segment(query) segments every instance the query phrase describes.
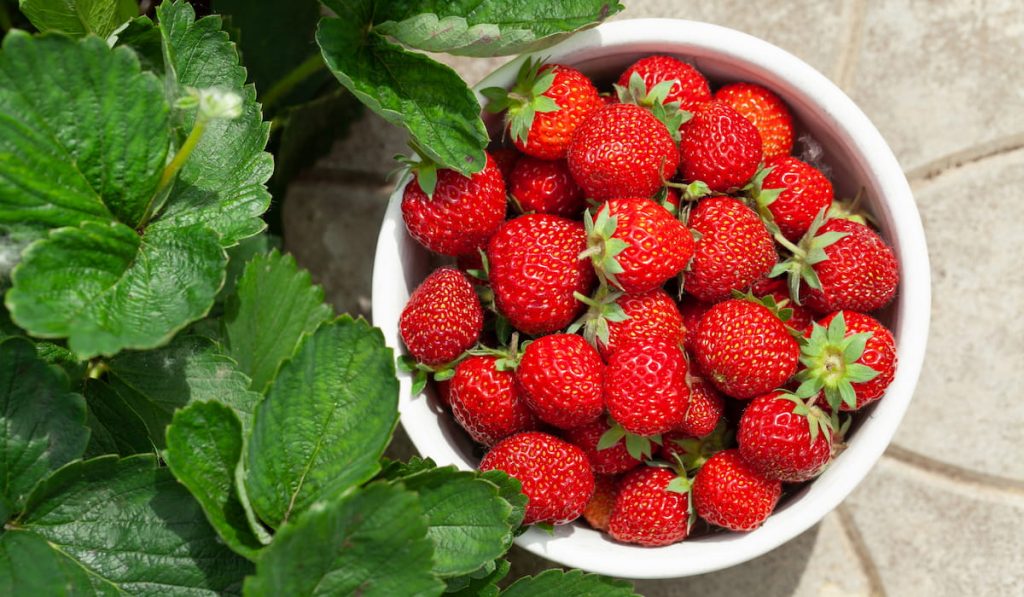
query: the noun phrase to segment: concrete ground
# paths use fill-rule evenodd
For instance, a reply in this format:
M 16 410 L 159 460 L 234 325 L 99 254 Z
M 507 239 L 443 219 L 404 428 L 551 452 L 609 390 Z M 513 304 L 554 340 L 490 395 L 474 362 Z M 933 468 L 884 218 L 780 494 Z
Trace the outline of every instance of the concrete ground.
M 1024 216 L 1018 205 L 1024 184 L 1024 5 L 1017 0 L 963 0 L 721 1 L 625 0 L 628 9 L 617 18 L 660 16 L 709 21 L 760 36 L 803 58 L 841 86 L 867 113 L 895 151 L 913 187 L 928 237 L 933 277 L 932 323 L 927 357 L 915 398 L 892 446 L 862 485 L 822 523 L 770 554 L 726 571 L 687 579 L 636 582 L 638 592 L 652 597 L 674 595 L 995 595 L 1024 595 L 1024 342 L 1024 271 L 1020 261 Z M 389 189 L 384 177 L 393 166 L 390 156 L 405 149 L 398 131 L 369 114 L 353 128 L 353 133 L 291 188 L 285 207 L 286 245 L 315 276 L 339 311 L 368 314 L 373 248 Z M 502 61 L 458 60 L 451 62 L 472 84 Z M 516 576 L 549 567 L 548 563 L 518 549 L 511 554 Z M 401 435 L 396 449 L 409 448 Z

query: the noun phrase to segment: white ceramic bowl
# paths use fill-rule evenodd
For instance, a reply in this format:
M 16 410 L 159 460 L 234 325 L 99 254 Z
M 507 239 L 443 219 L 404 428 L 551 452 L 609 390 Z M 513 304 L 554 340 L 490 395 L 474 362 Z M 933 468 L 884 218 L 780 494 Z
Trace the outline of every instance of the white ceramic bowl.
M 769 87 L 787 102 L 801 129 L 821 143 L 838 197 L 851 197 L 863 186 L 867 206 L 878 221 L 883 237 L 895 248 L 902 275 L 897 298 L 880 317 L 895 333 L 899 363 L 895 378 L 883 399 L 868 409 L 849 438 L 849 444 L 823 475 L 787 500 L 760 528 L 752 532 L 715 534 L 660 548 L 645 548 L 618 543 L 580 523 L 556 528 L 553 536 L 533 528 L 515 540 L 524 549 L 569 567 L 625 578 L 668 578 L 695 575 L 736 565 L 765 553 L 805 531 L 836 507 L 866 475 L 889 443 L 908 406 L 923 360 L 930 316 L 929 265 L 921 222 L 908 184 L 893 153 L 865 114 L 832 82 L 800 59 L 766 42 L 740 32 L 708 24 L 672 19 L 637 19 L 603 24 L 537 54 L 553 62 L 569 64 L 606 85 L 637 58 L 663 52 L 690 61 L 714 83 L 749 81 Z M 406 232 L 399 209 L 404 180 L 392 195 L 378 240 L 373 277 L 373 318 L 395 351 L 403 351 L 398 329 L 399 315 L 413 289 L 430 271 L 434 261 Z M 470 439 L 440 406 L 435 396 L 410 396 L 410 378 L 402 373 L 400 407 L 402 425 L 421 454 L 440 464 L 470 469 L 479 464 Z M 476 87 L 512 85 L 520 59 L 498 69 Z M 490 119 L 492 134 L 500 129 L 500 123 Z

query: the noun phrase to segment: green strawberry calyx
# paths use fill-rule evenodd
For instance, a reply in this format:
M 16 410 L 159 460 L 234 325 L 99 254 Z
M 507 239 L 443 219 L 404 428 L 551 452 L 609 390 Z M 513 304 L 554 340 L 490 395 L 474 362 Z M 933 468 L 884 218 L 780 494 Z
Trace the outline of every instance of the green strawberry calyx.
M 823 391 L 826 401 L 834 413 L 843 405 L 854 410 L 857 402 L 856 391 L 852 384 L 867 382 L 879 375 L 877 370 L 858 362 L 863 355 L 867 341 L 873 336 L 872 332 L 848 334 L 844 315 L 841 311 L 832 318 L 827 328 L 816 322 L 812 323 L 811 336 L 802 339 L 800 361 L 805 367 L 796 375 L 801 384 L 796 393 L 802 395 L 816 395 Z
M 542 71 L 544 66 L 544 59 L 528 59 L 523 62 L 517 75 L 516 82 L 510 91 L 500 87 L 491 87 L 481 90 L 481 94 L 489 100 L 486 110 L 493 113 L 506 112 L 506 123 L 509 131 L 514 139 L 525 144 L 537 113 L 555 112 L 561 109 L 557 102 L 545 94 L 553 85 L 556 75 L 553 68 Z
M 791 257 L 776 264 L 769 274 L 770 278 L 787 274 L 788 289 L 791 297 L 796 304 L 800 306 L 800 283 L 805 283 L 812 289 L 821 290 L 821 283 L 813 266 L 829 259 L 824 249 L 846 236 L 847 232 L 829 232 L 818 234 L 819 229 L 827 221 L 826 209 L 822 209 L 815 217 L 808 231 L 797 244 L 792 243 L 781 234 L 775 234 L 775 239 L 791 253 Z
M 681 140 L 680 127 L 692 118 L 692 113 L 682 109 L 679 101 L 666 103 L 667 97 L 674 85 L 678 83 L 677 79 L 663 81 L 648 89 L 644 80 L 639 73 L 633 72 L 628 82 L 628 86 L 614 85 L 619 102 L 637 105 L 647 110 L 665 125 L 676 144 Z
M 396 171 L 400 173 L 410 173 L 423 192 L 431 199 L 436 189 L 439 165 L 430 159 L 427 154 L 416 141 L 410 139 L 409 144 L 413 155 L 396 154 L 393 158 L 402 165 Z
M 775 399 L 780 400 L 788 400 L 794 404 L 792 413 L 807 419 L 809 427 L 810 445 L 814 444 L 820 435 L 824 435 L 831 447 L 837 427 L 838 411 L 834 410 L 831 416 L 816 404 L 817 395 L 807 396 L 799 389 L 794 393 L 783 392 Z
M 714 430 L 704 438 L 692 437 L 684 437 L 667 440 L 679 448 L 672 453 L 678 464 L 686 473 L 693 473 L 700 469 L 707 460 L 716 453 L 725 449 L 729 446 L 734 435 L 728 428 L 725 421 L 720 421 Z
M 696 521 L 692 492 L 694 478 L 690 476 L 682 461 L 678 455 L 674 455 L 674 463 L 656 462 L 647 462 L 648 466 L 653 466 L 672 470 L 677 476 L 666 485 L 665 491 L 681 494 L 687 496 L 687 510 L 688 516 L 687 533 L 691 530 Z
M 865 190 L 862 186 L 852 199 L 838 199 L 834 200 L 828 211 L 828 219 L 845 219 L 865 225 L 876 225 L 874 218 L 864 210 L 860 208 L 860 204 L 863 198 Z
M 660 435 L 648 436 L 643 436 L 631 433 L 627 431 L 610 417 L 608 417 L 609 428 L 600 438 L 597 445 L 597 450 L 605 450 L 617 445 L 620 441 L 624 441 L 627 451 L 631 457 L 637 460 L 648 460 L 652 457 L 653 451 L 652 444 L 661 445 L 662 439 Z
M 587 238 L 588 248 L 579 255 L 579 259 L 590 258 L 600 281 L 603 285 L 609 282 L 620 289 L 622 287 L 615 276 L 625 271 L 616 257 L 623 251 L 631 245 L 627 242 L 614 236 L 618 222 L 618 216 L 610 216 L 610 206 L 606 203 L 600 207 L 596 217 L 592 215 L 592 210 L 588 210 L 583 217 Z
M 497 371 L 513 371 L 518 367 L 525 349 L 531 341 L 525 341 L 521 345 L 518 332 L 513 332 L 506 346 L 497 347 L 497 348 L 483 345 L 479 345 L 467 351 L 466 355 L 489 356 L 498 357 L 494 364 Z
M 454 360 L 448 363 L 436 366 L 430 366 L 419 362 L 409 355 L 399 356 L 396 361 L 396 366 L 399 370 L 413 375 L 413 379 L 411 391 L 412 396 L 417 396 L 423 392 L 431 376 L 436 381 L 445 381 L 454 376 L 456 366 L 471 353 L 465 352 Z
M 741 193 L 747 199 L 746 203 L 755 210 L 770 233 L 777 238 L 782 237 L 782 232 L 775 221 L 769 206 L 776 201 L 785 188 L 775 188 L 767 189 L 763 187 L 764 180 L 775 166 L 767 167 L 762 166 L 748 184 L 741 189 Z
M 609 342 L 609 322 L 622 322 L 631 318 L 624 311 L 617 301 L 624 293 L 616 291 L 611 291 L 607 285 L 602 284 L 591 298 L 577 292 L 573 293 L 576 299 L 588 306 L 587 311 L 567 329 L 567 333 L 576 333 L 581 331 L 585 340 L 596 348 L 600 348 L 598 342 L 602 346 L 607 346 Z
M 790 320 L 793 314 L 793 309 L 788 306 L 789 300 L 778 301 L 778 303 L 772 295 L 767 295 L 763 297 L 755 297 L 750 289 L 746 293 L 733 289 L 732 294 L 733 298 L 744 300 L 766 307 L 784 323 Z

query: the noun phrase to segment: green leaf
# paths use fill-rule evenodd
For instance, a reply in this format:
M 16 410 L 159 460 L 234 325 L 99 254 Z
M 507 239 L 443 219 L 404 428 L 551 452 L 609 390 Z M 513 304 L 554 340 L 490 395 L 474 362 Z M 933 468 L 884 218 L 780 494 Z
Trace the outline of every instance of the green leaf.
M 87 221 L 80 226 L 52 230 L 48 239 L 29 246 L 13 275 L 14 287 L 7 292 L 6 303 L 14 321 L 34 335 L 46 338 L 67 337 L 70 350 L 83 359 L 99 355 L 112 355 L 125 348 L 148 349 L 168 342 L 179 329 L 206 314 L 223 282 L 226 256 L 215 234 L 206 228 L 196 225 L 169 233 L 150 230 L 142 238 L 132 229 L 120 223 L 101 224 Z
M 539 50 L 554 44 L 574 31 L 593 25 L 624 9 L 620 2 L 605 0 L 570 0 L 558 2 L 510 2 L 499 0 L 406 0 L 400 1 L 379 2 L 374 17 L 376 30 L 393 37 L 403 44 L 422 50 L 468 56 L 490 56 L 511 55 Z
M 222 353 L 213 341 L 203 337 L 180 334 L 169 345 L 156 350 L 123 352 L 109 361 L 108 384 L 141 419 L 145 424 L 153 444 L 160 448 L 164 446 L 165 428 L 170 423 L 175 410 L 194 402 L 215 401 L 230 407 L 240 419 L 243 429 L 250 428 L 253 412 L 262 396 L 249 389 L 249 379 L 238 370 L 234 361 Z
M 480 477 L 496 485 L 502 498 L 512 506 L 508 519 L 510 525 L 514 530 L 521 526 L 525 515 L 528 498 L 522 491 L 522 486 L 519 480 L 499 470 L 492 470 L 481 473 Z
M 114 217 L 131 226 L 136 226 L 156 188 L 169 150 L 168 109 L 158 80 L 141 70 L 135 54 L 127 49 L 111 50 L 102 40 L 91 37 L 78 42 L 61 36 L 31 37 L 17 30 L 4 37 L 0 61 L 0 156 L 0 222 L 31 222 L 53 227 L 75 226 L 84 221 L 108 222 Z
M 292 356 L 301 340 L 333 315 L 331 307 L 325 304 L 323 288 L 313 285 L 308 271 L 299 269 L 293 257 L 274 250 L 269 254 L 256 256 L 248 262 L 233 296 L 228 297 L 224 319 L 229 353 L 238 363 L 240 369 L 251 377 L 251 388 L 262 393 L 274 377 L 281 363 Z
M 212 10 L 224 16 L 233 32 L 250 79 L 265 102 L 266 94 L 311 56 L 320 56 L 314 37 L 317 23 L 320 18 L 320 3 L 316 0 L 292 0 L 284 3 L 279 0 L 212 0 Z M 319 76 L 310 76 L 275 101 L 278 105 L 308 101 L 331 76 L 322 66 Z
M 397 480 L 410 490 L 418 493 L 421 507 L 428 519 L 428 535 L 434 543 L 434 573 L 442 577 L 456 576 L 470 573 L 505 553 L 511 544 L 515 527 L 508 525 L 513 507 L 500 496 L 498 487 L 474 472 L 459 471 L 454 467 L 450 466 L 420 472 Z
M 343 85 L 372 110 L 391 123 L 406 129 L 432 160 L 443 166 L 467 175 L 480 171 L 485 165 L 484 149 L 490 141 L 479 114 L 480 107 L 473 93 L 455 71 L 423 55 L 406 51 L 390 43 L 378 33 L 367 28 L 365 22 L 352 19 L 331 18 L 322 20 L 317 33 L 317 39 L 327 65 Z
M 239 244 L 227 250 L 228 260 L 227 272 L 225 281 L 217 300 L 222 302 L 234 293 L 238 283 L 249 261 L 259 255 L 265 255 L 275 248 L 280 249 L 282 242 L 282 238 L 264 233 L 242 240 Z M 215 336 L 220 337 L 222 333 L 218 332 Z
M 151 438 L 151 433 L 142 419 L 123 398 L 106 383 L 98 380 L 88 380 L 84 391 L 88 406 L 87 426 L 91 429 L 91 433 L 85 456 L 92 457 L 113 454 L 125 456 L 136 454 L 154 454 L 158 451 Z
M 108 36 L 122 24 L 128 20 L 138 15 L 139 7 L 135 0 L 19 0 L 19 8 L 36 28 L 41 32 L 54 32 L 76 37 L 92 34 L 102 37 Z
M 432 575 L 432 545 L 427 535 L 427 524 L 415 494 L 392 485 L 378 483 L 357 491 L 340 500 L 317 503 L 293 522 L 281 528 L 257 565 L 256 575 L 246 580 L 245 595 L 250 596 L 360 595 L 364 597 L 423 596 L 440 594 L 445 585 Z
M 15 337 L 0 341 L 0 499 L 4 499 L 16 509 L 20 509 L 25 499 L 34 486 L 52 471 L 81 456 L 86 447 L 90 433 L 85 425 L 86 411 L 85 402 L 81 395 L 69 392 L 66 378 L 38 358 L 34 346 L 27 340 Z
M 88 595 L 94 592 L 87 572 L 47 543 L 42 537 L 30 532 L 8 532 L 0 535 L 0 594 L 13 596 L 22 595 L 30 596 L 35 595 L 58 596 L 71 595 Z
M 878 376 L 880 372 L 869 366 L 858 363 L 853 363 L 846 366 L 846 374 L 845 379 L 851 382 L 863 383 L 871 380 Z
M 501 592 L 501 597 L 633 597 L 637 595 L 628 582 L 592 574 L 587 574 L 580 570 L 565 571 L 552 569 L 533 577 L 522 577 Z
M 130 20 L 124 28 L 117 33 L 115 46 L 126 46 L 135 51 L 143 70 L 158 73 L 164 73 L 164 62 L 161 33 L 157 27 L 148 16 L 140 16 Z
M 386 347 L 382 334 L 363 320 L 354 320 L 346 315 L 322 326 L 301 344 L 296 355 L 282 366 L 265 399 L 257 409 L 248 448 L 246 486 L 253 508 L 264 522 L 276 528 L 318 500 L 330 499 L 373 477 L 379 471 L 379 459 L 388 443 L 397 419 L 398 386 L 391 349 Z
M 447 588 L 444 594 L 448 597 L 498 597 L 499 593 L 498 583 L 508 575 L 511 566 L 507 560 L 497 560 L 486 565 L 476 572 L 467 575 L 446 579 Z
M 215 402 L 196 402 L 176 413 L 167 431 L 165 460 L 178 481 L 185 485 L 200 504 L 209 522 L 228 546 L 237 553 L 251 560 L 255 560 L 262 544 L 249 527 L 244 509 L 234 486 L 235 469 L 241 459 L 243 443 L 241 422 L 230 408 Z
M 136 456 L 122 460 L 112 457 L 74 462 L 57 471 L 33 492 L 27 505 L 27 513 L 15 520 L 8 534 L 30 531 L 42 537 L 53 547 L 88 573 L 94 589 L 102 593 L 165 596 L 169 593 L 186 593 L 195 595 L 237 592 L 242 578 L 252 570 L 251 564 L 228 550 L 205 520 L 199 505 L 167 469 L 158 467 L 155 457 Z
M 221 28 L 222 20 L 214 15 L 196 20 L 194 10 L 188 3 L 179 1 L 162 3 L 156 10 L 163 39 L 166 87 L 171 101 L 183 95 L 182 87 L 207 88 L 214 87 L 239 94 L 243 99 L 243 114 L 238 118 L 213 120 L 207 124 L 205 133 L 180 172 L 172 190 L 157 220 L 150 227 L 154 229 L 178 229 L 200 223 L 220 234 L 222 246 L 230 246 L 263 230 L 266 226 L 259 216 L 270 206 L 270 196 L 264 185 L 274 170 L 272 157 L 264 151 L 269 134 L 269 124 L 263 122 L 254 87 L 245 84 L 246 70 L 239 65 L 237 51 Z M 195 119 L 194 109 L 175 113 L 176 138 L 179 145 L 191 130 Z

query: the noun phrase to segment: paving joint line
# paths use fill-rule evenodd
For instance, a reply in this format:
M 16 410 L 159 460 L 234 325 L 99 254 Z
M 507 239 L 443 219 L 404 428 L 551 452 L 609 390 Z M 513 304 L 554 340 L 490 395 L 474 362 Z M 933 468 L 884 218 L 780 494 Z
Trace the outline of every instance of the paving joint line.
M 866 0 L 850 0 L 849 7 L 844 13 L 848 13 L 846 20 L 849 24 L 844 37 L 838 58 L 835 65 L 833 81 L 844 91 L 850 87 L 857 62 L 865 27 L 866 15 L 868 5 Z
M 860 566 L 868 581 L 870 594 L 874 597 L 885 597 L 886 593 L 879 569 L 875 563 L 850 511 L 845 505 L 840 504 L 836 509 L 839 524 L 847 540 L 852 548 Z
M 956 465 L 946 463 L 895 444 L 891 444 L 886 451 L 885 456 L 905 465 L 939 476 L 949 481 L 974 485 L 1024 498 L 1024 481 L 999 476 L 975 471 Z
M 981 144 L 937 158 L 919 166 L 906 170 L 905 174 L 911 186 L 927 183 L 950 171 L 968 166 L 1020 150 L 1024 148 L 1024 133 L 1020 133 L 989 142 Z

